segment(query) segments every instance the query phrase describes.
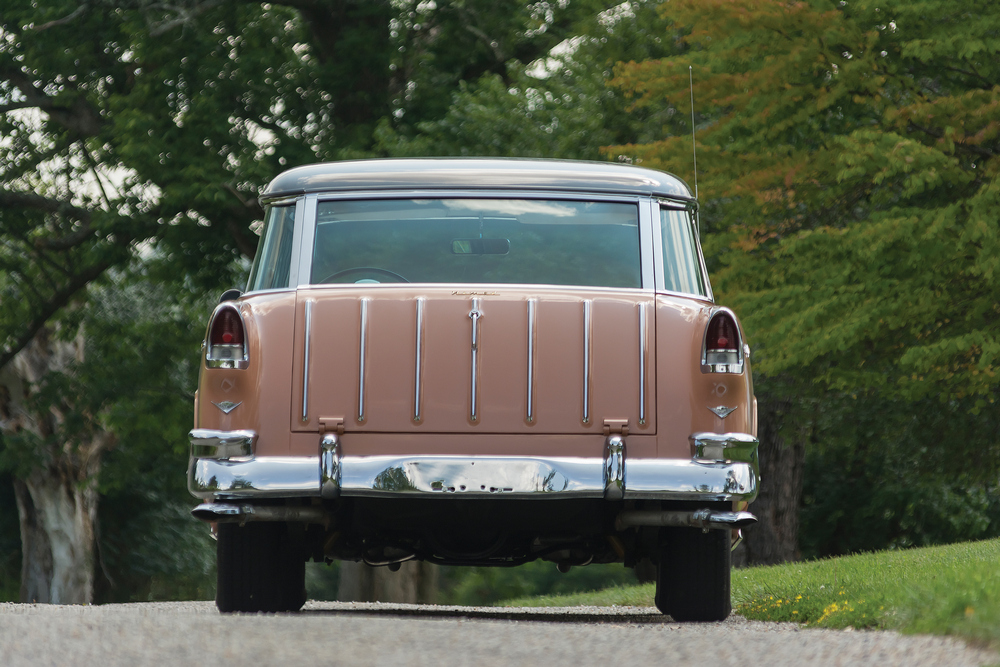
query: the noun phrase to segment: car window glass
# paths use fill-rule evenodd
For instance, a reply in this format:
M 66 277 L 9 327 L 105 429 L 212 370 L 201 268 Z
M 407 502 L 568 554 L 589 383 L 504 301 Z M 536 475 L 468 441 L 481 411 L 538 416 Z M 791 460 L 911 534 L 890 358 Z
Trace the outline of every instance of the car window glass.
M 641 288 L 638 219 L 638 206 L 632 203 L 520 199 L 408 199 L 410 200 L 319 201 L 311 283 L 391 282 L 545 284 Z
M 665 289 L 676 292 L 706 296 L 707 291 L 701 267 L 698 251 L 698 243 L 690 211 L 665 208 L 661 208 L 660 213 L 661 232 L 663 247 L 663 254 Z
M 289 275 L 291 259 L 295 207 L 292 205 L 271 207 L 267 213 L 249 282 L 249 291 L 284 288 L 289 286 Z

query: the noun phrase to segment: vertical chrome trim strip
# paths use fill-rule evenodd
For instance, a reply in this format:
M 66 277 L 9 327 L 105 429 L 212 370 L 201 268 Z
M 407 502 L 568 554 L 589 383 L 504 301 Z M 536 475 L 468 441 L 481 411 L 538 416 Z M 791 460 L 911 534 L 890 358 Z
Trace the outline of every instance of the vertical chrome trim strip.
M 366 418 L 365 409 L 365 386 L 368 326 L 368 307 L 370 299 L 366 298 L 360 299 L 360 331 L 359 354 L 359 372 L 358 395 L 358 423 L 364 422 Z
M 296 229 L 293 235 L 293 262 L 290 274 L 290 286 L 302 286 L 310 284 L 310 278 L 315 232 L 315 225 L 317 209 L 317 195 L 306 195 L 297 206 L 295 223 Z
M 528 422 L 534 422 L 533 402 L 534 366 L 535 344 L 536 309 L 537 299 L 532 298 L 527 300 L 527 316 L 528 320 L 527 341 L 527 403 L 526 418 Z
M 662 291 L 665 289 L 665 279 L 663 249 L 662 228 L 662 213 L 659 201 L 653 200 L 650 205 L 651 213 L 651 221 L 654 280 L 656 291 Z
M 657 268 L 662 269 L 662 265 L 657 262 L 659 255 L 656 251 L 656 243 L 660 237 L 657 231 L 659 224 L 659 219 L 654 208 L 656 203 L 646 197 L 638 201 L 638 212 L 640 239 L 640 252 L 642 287 L 648 290 L 658 289 L 657 276 Z
M 646 421 L 646 398 L 645 394 L 646 390 L 646 371 L 647 349 L 646 310 L 646 303 L 639 303 L 639 345 L 640 349 L 639 368 L 639 424 L 644 425 Z
M 471 391 L 470 414 L 471 421 L 475 422 L 478 421 L 478 368 L 479 320 L 482 316 L 480 309 L 480 299 L 474 297 L 472 309 L 468 316 L 472 319 L 472 335 L 471 346 L 472 350 L 471 361 Z
M 305 301 L 305 312 L 304 317 L 305 321 L 304 334 L 303 375 L 302 416 L 302 422 L 308 422 L 308 394 L 310 351 L 310 347 L 313 301 Z
M 414 410 L 413 422 L 420 422 L 422 418 L 421 409 L 422 373 L 423 325 L 425 298 L 420 297 L 416 299 L 415 349 Z
M 583 424 L 590 424 L 590 373 L 591 351 L 591 331 L 592 309 L 592 301 L 588 299 L 584 301 L 584 349 L 583 372 Z

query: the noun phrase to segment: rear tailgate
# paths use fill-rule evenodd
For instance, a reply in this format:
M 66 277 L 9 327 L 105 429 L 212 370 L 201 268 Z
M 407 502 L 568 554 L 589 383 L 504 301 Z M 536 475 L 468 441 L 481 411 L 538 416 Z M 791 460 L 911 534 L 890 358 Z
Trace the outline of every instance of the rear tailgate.
M 321 418 L 342 419 L 346 431 L 359 433 L 522 434 L 601 434 L 605 420 L 627 421 L 632 432 L 655 435 L 654 295 L 651 291 L 631 290 L 501 287 L 463 291 L 437 286 L 377 286 L 300 288 L 297 298 L 293 362 L 291 430 L 318 432 Z

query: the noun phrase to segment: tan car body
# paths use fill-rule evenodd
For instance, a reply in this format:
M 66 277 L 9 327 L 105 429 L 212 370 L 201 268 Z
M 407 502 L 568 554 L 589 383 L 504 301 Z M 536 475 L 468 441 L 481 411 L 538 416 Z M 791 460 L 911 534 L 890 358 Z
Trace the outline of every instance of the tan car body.
M 690 434 L 700 432 L 757 434 L 750 374 L 711 374 L 700 371 L 702 338 L 713 304 L 675 296 L 592 289 L 495 287 L 471 290 L 386 285 L 376 287 L 315 287 L 245 297 L 238 305 L 248 329 L 250 365 L 245 369 L 206 369 L 200 377 L 195 428 L 224 430 L 249 429 L 258 433 L 257 456 L 315 456 L 321 417 L 343 418 L 345 432 L 341 440 L 344 455 L 423 454 L 600 456 L 604 447 L 604 420 L 627 421 L 629 456 L 691 458 Z M 471 420 L 471 311 L 476 298 L 482 311 L 479 379 L 481 408 L 478 421 Z M 302 419 L 305 304 L 313 304 L 313 327 L 322 333 L 311 344 L 307 415 Z M 416 303 L 424 298 L 421 405 L 420 419 L 415 419 Z M 528 303 L 536 303 L 532 420 L 528 419 Z M 590 416 L 584 420 L 585 306 L 590 303 Z M 366 299 L 369 319 L 364 383 L 360 380 L 361 308 Z M 738 408 L 723 420 L 710 410 L 721 404 Z M 640 353 L 640 307 L 645 309 L 645 353 Z M 241 405 L 227 414 L 213 406 L 228 400 Z M 645 387 L 645 408 L 640 419 L 640 377 Z M 363 389 L 365 415 L 359 414 Z

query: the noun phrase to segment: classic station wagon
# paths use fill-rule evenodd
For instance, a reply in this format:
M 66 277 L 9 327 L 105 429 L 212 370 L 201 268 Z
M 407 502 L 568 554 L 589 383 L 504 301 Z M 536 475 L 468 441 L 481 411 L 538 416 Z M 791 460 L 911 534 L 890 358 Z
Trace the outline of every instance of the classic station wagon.
M 218 526 L 218 606 L 221 611 L 294 611 L 303 605 L 306 560 L 347 559 L 395 568 L 409 558 L 450 565 L 510 566 L 544 558 L 562 569 L 594 563 L 654 564 L 657 572 L 656 606 L 676 620 L 723 620 L 730 612 L 730 549 L 754 516 L 745 511 L 758 491 L 756 415 L 747 348 L 735 314 L 715 304 L 698 242 L 697 205 L 684 183 L 669 174 L 623 165 L 540 160 L 430 159 L 340 162 L 295 168 L 277 177 L 262 194 L 267 216 L 246 292 L 228 291 L 208 321 L 191 441 L 189 489 L 204 502 L 193 514 Z

